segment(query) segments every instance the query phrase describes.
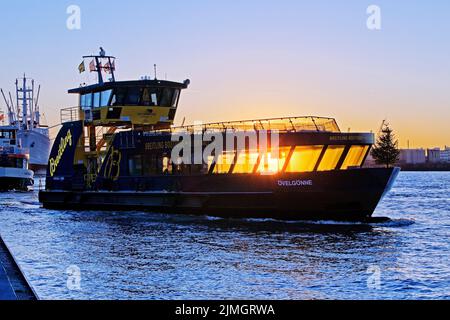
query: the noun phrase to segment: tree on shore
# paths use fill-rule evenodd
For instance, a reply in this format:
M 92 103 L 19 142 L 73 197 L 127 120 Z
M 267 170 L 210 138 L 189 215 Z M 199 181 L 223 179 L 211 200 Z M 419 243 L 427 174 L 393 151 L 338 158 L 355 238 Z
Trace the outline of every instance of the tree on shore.
M 386 166 L 388 168 L 396 164 L 399 159 L 400 153 L 398 146 L 398 141 L 388 123 L 384 123 L 381 132 L 373 149 L 371 153 L 377 164 Z

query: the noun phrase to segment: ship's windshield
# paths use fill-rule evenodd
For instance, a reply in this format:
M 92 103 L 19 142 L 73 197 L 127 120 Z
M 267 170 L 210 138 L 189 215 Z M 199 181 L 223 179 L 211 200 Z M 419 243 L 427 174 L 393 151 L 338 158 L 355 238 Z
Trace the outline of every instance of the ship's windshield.
M 87 94 L 81 95 L 81 99 L 80 104 L 83 110 L 84 109 L 88 109 L 92 108 L 92 101 L 93 101 L 92 97 L 92 93 Z
M 107 90 L 105 91 L 92 93 L 81 95 L 80 104 L 83 110 L 84 109 L 97 108 L 101 107 L 105 107 L 109 106 L 109 104 L 113 90 Z
M 152 106 L 176 108 L 178 104 L 180 93 L 180 89 L 164 88 L 157 88 L 123 87 L 121 88 L 117 88 L 113 90 L 108 90 L 100 92 L 90 93 L 81 95 L 80 100 L 80 105 L 82 109 L 87 109 L 111 106 Z
M 112 90 L 106 90 L 108 91 L 101 92 L 100 102 L 100 106 L 103 107 L 109 106 L 110 99 L 112 94 Z
M 15 139 L 15 132 L 12 130 L 4 130 L 0 131 L 0 139 L 11 139 L 9 140 Z
M 164 88 L 144 88 L 134 87 L 132 88 L 119 88 L 115 90 L 112 98 L 111 105 L 114 106 L 152 106 L 167 107 L 176 108 L 178 104 L 180 89 Z
M 12 158 L 14 157 L 1 156 L 0 159 L 0 167 L 9 168 L 24 168 L 25 159 L 21 158 Z

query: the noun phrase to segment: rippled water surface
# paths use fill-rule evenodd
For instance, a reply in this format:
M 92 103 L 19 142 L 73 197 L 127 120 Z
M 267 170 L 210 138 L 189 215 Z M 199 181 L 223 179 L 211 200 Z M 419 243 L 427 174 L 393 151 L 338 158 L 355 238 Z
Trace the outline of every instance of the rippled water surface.
M 226 220 L 207 217 L 173 216 L 140 212 L 81 212 L 44 210 L 39 207 L 37 194 L 12 193 L 0 194 L 0 233 L 12 250 L 31 283 L 41 299 L 372 299 L 450 299 L 450 173 L 402 173 L 393 190 L 378 208 L 376 215 L 391 217 L 393 222 L 376 225 L 321 223 L 289 223 L 255 220 Z M 81 290 L 69 290 L 67 270 L 73 265 L 81 270 Z

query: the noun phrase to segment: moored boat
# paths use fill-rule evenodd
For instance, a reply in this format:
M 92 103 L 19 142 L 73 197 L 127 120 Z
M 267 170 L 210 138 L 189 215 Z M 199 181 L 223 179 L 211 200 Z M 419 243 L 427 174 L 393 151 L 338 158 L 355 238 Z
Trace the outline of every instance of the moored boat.
M 9 191 L 13 190 L 22 191 L 27 191 L 33 184 L 33 177 L 34 175 L 32 171 L 28 169 L 29 156 L 24 149 L 22 149 L 17 139 L 17 127 L 1 126 L 0 129 L 0 191 Z
M 49 128 L 42 123 L 42 117 L 39 104 L 40 90 L 41 86 L 36 86 L 33 79 L 27 78 L 24 74 L 23 78 L 16 79 L 15 84 L 16 93 L 14 99 L 10 92 L 7 96 L 2 88 L 1 92 L 7 108 L 8 125 L 17 128 L 17 139 L 20 143 L 23 149 L 27 151 L 29 155 L 29 167 L 37 174 L 45 174 L 49 156 L 51 145 L 49 134 Z

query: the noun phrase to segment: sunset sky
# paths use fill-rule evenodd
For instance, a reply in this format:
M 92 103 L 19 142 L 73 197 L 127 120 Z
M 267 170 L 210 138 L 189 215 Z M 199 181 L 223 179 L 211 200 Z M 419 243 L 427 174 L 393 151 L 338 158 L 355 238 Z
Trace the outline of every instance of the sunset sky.
M 450 144 L 450 2 L 446 0 L 422 1 L 401 0 L 391 1 L 336 0 L 322 1 L 276 0 L 216 1 L 196 0 L 150 1 L 146 0 L 110 1 L 77 0 L 69 1 L 25 1 L 2 1 L 0 68 L 0 87 L 13 91 L 14 80 L 25 72 L 42 84 L 41 106 L 50 125 L 59 124 L 59 108 L 76 106 L 76 96 L 68 96 L 67 90 L 84 82 L 77 69 L 83 55 L 98 52 L 98 47 L 103 46 L 109 54 L 117 56 L 117 79 L 122 80 L 137 79 L 145 75 L 153 75 L 153 63 L 158 64 L 159 77 L 179 81 L 189 78 L 193 84 L 183 94 L 177 118 L 178 125 L 185 116 L 187 123 L 290 116 L 313 115 L 335 117 L 343 130 L 377 132 L 383 120 L 387 119 L 396 132 L 402 148 L 410 141 L 411 147 L 443 147 Z M 376 31 L 367 29 L 367 7 L 373 3 L 381 8 L 382 30 Z M 81 8 L 81 30 L 70 30 L 66 27 L 67 7 L 73 4 Z M 0 110 L 6 108 L 0 99 Z

